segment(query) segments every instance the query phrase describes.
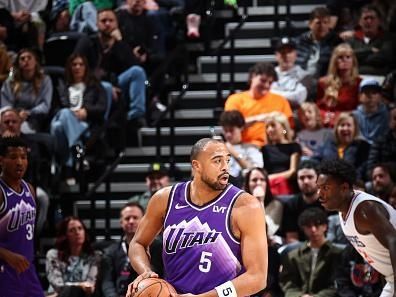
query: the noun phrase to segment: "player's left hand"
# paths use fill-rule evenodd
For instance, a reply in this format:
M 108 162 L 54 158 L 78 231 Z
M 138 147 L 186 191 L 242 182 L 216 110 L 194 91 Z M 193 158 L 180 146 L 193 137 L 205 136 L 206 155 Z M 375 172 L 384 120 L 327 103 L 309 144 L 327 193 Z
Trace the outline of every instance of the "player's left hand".
M 152 278 L 158 278 L 158 274 L 152 271 L 149 271 L 139 275 L 133 282 L 128 285 L 128 289 L 125 297 L 134 297 L 132 296 L 136 293 L 139 282 L 143 280 L 143 279 Z

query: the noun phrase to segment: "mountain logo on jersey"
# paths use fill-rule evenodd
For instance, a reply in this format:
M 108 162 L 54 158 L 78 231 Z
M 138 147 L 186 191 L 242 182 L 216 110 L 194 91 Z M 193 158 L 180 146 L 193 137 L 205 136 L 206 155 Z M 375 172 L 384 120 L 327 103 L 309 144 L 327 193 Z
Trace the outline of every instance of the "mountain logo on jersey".
M 221 232 L 214 230 L 210 229 L 207 223 L 203 224 L 200 221 L 197 217 L 188 222 L 185 221 L 185 220 L 176 225 L 171 225 L 166 228 L 164 232 L 164 247 L 167 254 L 171 254 L 175 253 L 179 249 L 183 249 L 192 247 L 198 245 L 203 245 L 214 244 L 221 236 Z
M 36 213 L 34 206 L 22 200 L 21 202 L 17 204 L 11 209 L 8 212 L 2 219 L 0 225 L 0 226 L 5 223 L 2 222 L 8 222 L 7 225 L 7 230 L 8 232 L 12 232 L 18 230 L 20 226 L 22 226 L 28 223 L 31 223 L 35 221 Z

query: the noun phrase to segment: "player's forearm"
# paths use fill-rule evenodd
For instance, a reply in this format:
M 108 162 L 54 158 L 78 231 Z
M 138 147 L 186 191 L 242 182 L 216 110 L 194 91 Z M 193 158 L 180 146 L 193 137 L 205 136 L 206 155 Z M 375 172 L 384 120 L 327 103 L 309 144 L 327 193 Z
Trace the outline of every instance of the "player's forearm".
M 145 248 L 140 243 L 134 242 L 133 239 L 130 245 L 128 255 L 131 262 L 131 264 L 135 271 L 139 274 L 143 274 L 143 273 L 152 271 L 149 256 Z
M 247 296 L 252 295 L 262 290 L 266 287 L 266 280 L 267 276 L 264 270 L 260 272 L 252 273 L 246 272 L 242 274 L 236 278 L 231 281 L 235 289 L 237 296 Z M 219 296 L 216 290 L 212 290 L 198 295 L 198 297 L 223 297 Z M 222 295 L 225 296 L 226 294 Z

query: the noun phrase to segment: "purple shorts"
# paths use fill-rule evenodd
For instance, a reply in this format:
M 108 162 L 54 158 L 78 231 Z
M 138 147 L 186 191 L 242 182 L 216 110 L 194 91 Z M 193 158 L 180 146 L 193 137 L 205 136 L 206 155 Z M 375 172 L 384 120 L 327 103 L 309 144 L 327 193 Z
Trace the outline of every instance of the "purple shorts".
M 44 292 L 42 288 L 35 269 L 34 265 L 30 265 L 30 266 L 26 271 L 19 274 L 7 264 L 1 261 L 0 262 L 0 297 L 44 297 Z

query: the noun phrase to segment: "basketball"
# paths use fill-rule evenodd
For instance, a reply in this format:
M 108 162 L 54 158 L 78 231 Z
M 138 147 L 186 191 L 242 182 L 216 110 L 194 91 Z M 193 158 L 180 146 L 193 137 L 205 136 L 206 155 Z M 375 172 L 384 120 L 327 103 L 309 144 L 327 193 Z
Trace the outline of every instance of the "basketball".
M 173 286 L 166 281 L 162 279 L 158 278 L 147 278 L 139 282 L 137 287 L 137 291 L 135 295 L 137 297 L 170 297 L 172 293 L 176 293 L 176 291 Z

